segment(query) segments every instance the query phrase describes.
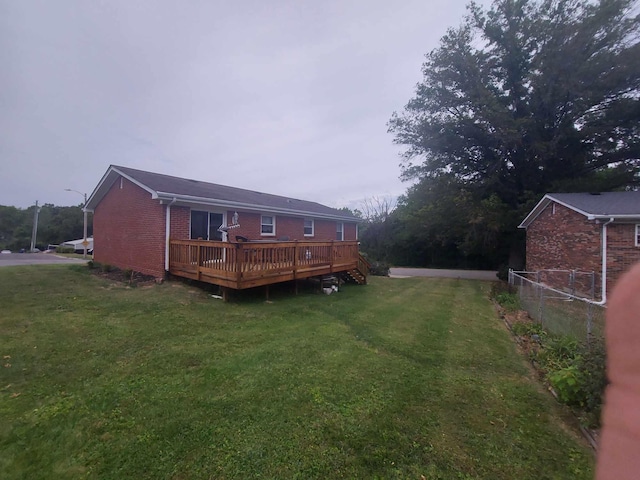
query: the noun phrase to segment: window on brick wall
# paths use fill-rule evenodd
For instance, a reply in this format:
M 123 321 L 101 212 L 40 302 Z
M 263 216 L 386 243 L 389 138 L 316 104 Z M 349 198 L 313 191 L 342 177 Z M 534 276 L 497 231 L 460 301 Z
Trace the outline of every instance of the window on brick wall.
M 191 224 L 190 239 L 216 240 L 219 241 L 223 239 L 223 234 L 217 230 L 224 222 L 224 215 L 221 213 L 191 210 Z
M 635 246 L 640 246 L 640 224 L 636 224 L 635 229 Z
M 304 236 L 310 237 L 314 236 L 314 220 L 312 219 L 305 219 L 304 222 Z
M 275 236 L 276 229 L 275 220 L 275 216 L 263 215 L 261 217 L 261 235 L 266 236 Z
M 336 240 L 343 241 L 344 239 L 344 224 L 341 222 L 337 222 L 336 225 Z

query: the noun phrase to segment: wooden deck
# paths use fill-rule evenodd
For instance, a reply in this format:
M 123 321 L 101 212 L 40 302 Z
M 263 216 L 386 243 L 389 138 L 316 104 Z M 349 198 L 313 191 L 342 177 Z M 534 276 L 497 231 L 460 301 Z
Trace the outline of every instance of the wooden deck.
M 236 243 L 196 240 L 170 240 L 169 257 L 169 272 L 174 275 L 235 289 L 243 289 L 300 279 L 339 273 L 343 272 L 358 283 L 365 283 L 369 270 L 369 263 L 359 254 L 358 241 L 301 242 L 268 242 L 260 241 L 256 242 Z

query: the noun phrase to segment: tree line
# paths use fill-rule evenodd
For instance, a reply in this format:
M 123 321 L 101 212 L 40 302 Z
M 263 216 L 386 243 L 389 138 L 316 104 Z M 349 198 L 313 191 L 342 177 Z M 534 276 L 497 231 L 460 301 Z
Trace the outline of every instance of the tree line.
M 374 257 L 400 265 L 496 268 L 501 265 L 522 266 L 524 259 L 524 233 L 516 227 L 545 193 L 608 191 L 636 188 L 640 182 L 640 13 L 637 0 L 497 0 L 486 10 L 472 2 L 460 26 L 449 29 L 437 48 L 427 54 L 414 95 L 401 112 L 393 114 L 387 126 L 396 144 L 402 147 L 402 178 L 415 182 L 399 200 L 396 208 L 383 217 L 370 217 L 361 235 L 362 247 Z
M 83 238 L 84 223 L 82 206 L 56 206 L 52 204 L 45 204 L 39 207 L 38 224 L 36 243 L 36 247 L 43 250 L 50 244 L 58 244 L 68 241 Z M 8 249 L 12 251 L 26 250 L 30 248 L 34 222 L 35 206 L 24 209 L 11 206 L 0 206 L 0 249 Z M 88 215 L 88 236 L 92 235 L 92 216 Z

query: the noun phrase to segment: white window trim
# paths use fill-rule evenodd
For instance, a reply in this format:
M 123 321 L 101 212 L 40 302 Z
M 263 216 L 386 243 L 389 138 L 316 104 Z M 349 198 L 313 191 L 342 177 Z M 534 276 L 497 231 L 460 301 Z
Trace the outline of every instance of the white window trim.
M 344 222 L 336 222 L 336 234 L 338 233 L 338 229 L 337 228 L 339 224 L 341 226 L 340 233 L 341 234 L 341 238 L 339 239 L 336 238 L 337 241 L 344 241 Z
M 636 247 L 640 247 L 640 224 L 636 224 L 635 227 L 635 245 Z
M 260 216 L 260 220 L 261 232 L 260 231 L 261 236 L 276 236 L 276 216 L 274 215 L 263 214 Z M 273 222 L 272 224 L 273 228 L 273 232 L 271 233 L 263 233 L 262 230 L 263 225 L 268 225 L 263 223 L 263 219 L 264 217 L 268 217 L 272 218 Z
M 314 219 L 305 218 L 303 222 L 303 234 L 306 237 L 314 237 L 315 233 L 315 224 Z M 310 234 L 304 233 L 304 231 L 306 227 L 306 225 L 304 225 L 304 222 L 306 222 L 309 221 L 311 222 L 311 232 Z

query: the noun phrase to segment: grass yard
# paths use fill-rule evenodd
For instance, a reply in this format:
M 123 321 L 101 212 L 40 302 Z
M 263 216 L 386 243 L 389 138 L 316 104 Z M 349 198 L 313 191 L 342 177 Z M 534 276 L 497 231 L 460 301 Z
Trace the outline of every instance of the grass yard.
M 180 282 L 132 288 L 90 275 L 85 266 L 0 267 L 0 479 L 130 478 L 205 479 L 260 478 L 509 479 L 592 479 L 593 454 L 575 431 L 563 422 L 564 411 L 537 385 L 487 298 L 489 283 L 448 279 L 402 279 L 372 278 L 369 286 L 348 286 L 332 296 L 307 293 L 296 296 L 274 293 L 270 304 L 257 297 L 226 304 Z

